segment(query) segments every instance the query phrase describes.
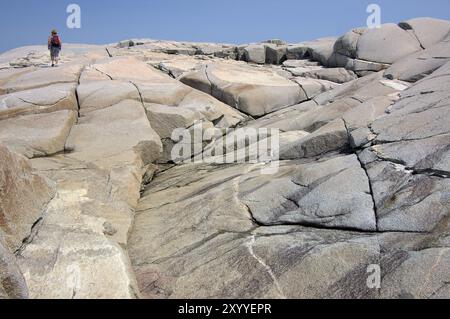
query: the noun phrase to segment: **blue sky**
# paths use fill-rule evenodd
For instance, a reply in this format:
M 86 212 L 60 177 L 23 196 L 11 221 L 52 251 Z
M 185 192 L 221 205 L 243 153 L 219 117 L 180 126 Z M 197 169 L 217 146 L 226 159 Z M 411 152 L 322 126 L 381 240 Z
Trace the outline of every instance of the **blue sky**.
M 366 8 L 369 3 L 378 3 L 382 10 L 382 23 L 395 22 L 419 16 L 428 16 L 450 20 L 450 0 L 444 0 L 305 0 L 219 0 L 70 0 L 0 0 L 0 52 L 23 45 L 46 43 L 49 31 L 56 26 L 65 42 L 92 43 L 109 43 L 133 37 L 174 40 L 243 43 L 259 41 L 271 38 L 279 38 L 292 42 L 298 42 L 326 36 L 340 35 L 354 27 L 365 25 L 367 17 Z M 66 8 L 71 2 L 80 5 L 82 12 L 82 29 L 67 29 L 66 24 L 67 15 Z

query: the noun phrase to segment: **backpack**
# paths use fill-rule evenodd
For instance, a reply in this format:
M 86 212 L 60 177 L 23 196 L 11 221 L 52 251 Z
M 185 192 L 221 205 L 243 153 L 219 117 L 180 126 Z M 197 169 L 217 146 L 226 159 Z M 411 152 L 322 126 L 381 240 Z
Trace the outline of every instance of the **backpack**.
M 54 35 L 53 37 L 52 35 L 51 44 L 54 47 L 59 47 L 61 46 L 61 42 L 59 37 L 58 35 Z

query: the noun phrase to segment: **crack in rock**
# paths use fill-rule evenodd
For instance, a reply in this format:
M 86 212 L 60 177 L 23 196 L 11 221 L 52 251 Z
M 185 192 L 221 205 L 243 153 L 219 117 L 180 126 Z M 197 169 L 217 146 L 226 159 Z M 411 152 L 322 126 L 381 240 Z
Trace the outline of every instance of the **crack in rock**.
M 256 236 L 253 234 L 249 239 L 249 241 L 245 244 L 250 254 L 259 264 L 263 266 L 263 267 L 271 278 L 279 295 L 282 299 L 287 299 L 287 298 L 283 292 L 279 282 L 278 281 L 271 267 L 266 264 L 263 259 L 256 254 L 253 247 L 256 241 Z

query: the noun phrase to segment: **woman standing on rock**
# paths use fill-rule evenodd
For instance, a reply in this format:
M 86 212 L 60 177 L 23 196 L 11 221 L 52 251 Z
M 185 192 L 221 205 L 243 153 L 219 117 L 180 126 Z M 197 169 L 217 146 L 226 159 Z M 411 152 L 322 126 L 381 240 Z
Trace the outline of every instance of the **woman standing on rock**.
M 62 47 L 61 41 L 58 35 L 56 29 L 52 30 L 51 35 L 48 40 L 48 48 L 50 51 L 51 58 L 52 62 L 52 67 L 53 67 L 58 64 L 60 49 L 61 51 Z

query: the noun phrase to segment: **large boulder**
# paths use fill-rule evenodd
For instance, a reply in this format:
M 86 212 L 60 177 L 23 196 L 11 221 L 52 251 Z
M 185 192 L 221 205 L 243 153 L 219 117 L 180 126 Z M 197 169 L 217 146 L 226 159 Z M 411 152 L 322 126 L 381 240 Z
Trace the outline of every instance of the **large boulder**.
M 144 82 L 151 80 L 159 80 L 163 81 L 167 79 L 167 75 L 154 69 L 150 67 L 146 64 L 133 57 L 119 57 L 115 58 L 97 61 L 97 63 L 92 66 L 94 69 L 106 75 L 113 80 L 127 81 L 135 83 Z
M 208 60 L 198 59 L 196 57 L 186 56 L 180 56 L 175 59 L 169 59 L 162 62 L 158 64 L 158 68 L 164 72 L 168 74 L 174 78 L 179 78 L 183 74 L 187 72 L 191 71 L 203 64 L 208 62 Z
M 282 77 L 271 71 L 257 69 L 246 65 L 231 63 L 214 63 L 208 65 L 197 71 L 185 75 L 180 79 L 182 82 L 211 94 L 215 97 L 229 105 L 243 112 L 252 116 L 261 116 L 279 109 L 296 104 L 307 99 L 307 97 L 301 89 L 299 85 Z
M 139 102 L 131 100 L 125 100 L 111 107 L 91 112 L 85 117 L 81 118 L 77 125 L 73 127 L 72 131 L 66 143 L 66 148 L 72 151 L 68 156 L 79 161 L 96 163 L 102 167 L 109 168 L 115 165 L 116 160 L 120 159 L 123 163 L 135 161 L 137 152 L 142 159 L 144 164 L 148 164 L 158 159 L 162 149 L 160 138 L 151 127 L 148 121 L 143 105 Z M 132 131 L 129 131 L 132 126 Z
M 450 41 L 444 41 L 429 47 L 424 50 L 411 55 L 396 62 L 385 71 L 385 76 L 390 79 L 397 79 L 410 82 L 415 82 L 429 75 L 449 61 L 450 61 Z
M 356 59 L 337 53 L 333 53 L 329 61 L 328 67 L 342 67 L 350 71 L 355 72 L 358 76 L 363 77 L 372 73 L 381 71 L 389 68 L 390 64 L 363 60 L 355 58 Z
M 393 63 L 409 55 L 421 50 L 420 42 L 412 35 L 395 24 L 384 24 L 379 28 L 371 29 L 362 34 L 359 39 L 357 45 L 357 51 L 356 51 L 358 59 L 381 63 Z
M 112 80 L 123 82 L 113 84 L 105 82 L 103 88 L 98 93 L 103 105 L 122 99 L 125 96 L 135 96 L 137 91 L 140 102 L 151 103 L 186 108 L 202 114 L 210 121 L 221 127 L 227 127 L 234 126 L 245 119 L 245 116 L 236 110 L 222 103 L 209 95 L 196 90 L 182 83 L 134 58 L 127 57 L 108 60 L 95 65 L 95 68 L 108 75 Z M 87 84 L 92 86 L 81 89 L 82 97 L 82 109 L 86 100 L 89 99 L 90 92 L 96 92 L 95 85 Z M 119 96 L 110 95 L 111 85 L 120 87 Z M 130 84 L 135 87 L 136 92 L 132 93 Z M 95 104 L 95 97 L 90 104 Z
M 437 92 L 432 96 L 428 96 L 429 101 L 433 100 L 437 103 L 441 102 L 441 107 L 429 107 L 429 103 L 425 109 L 422 100 L 416 95 L 417 100 L 412 104 L 413 97 L 409 99 L 409 109 L 416 107 L 418 111 L 414 112 L 406 113 L 406 110 L 393 112 L 389 115 L 375 121 L 371 126 L 373 133 L 377 135 L 376 142 L 381 143 L 394 142 L 406 140 L 427 138 L 441 134 L 445 134 L 450 132 L 450 128 L 446 120 L 450 113 L 450 109 L 447 105 L 442 105 L 443 101 L 441 99 L 444 94 Z M 393 108 L 398 107 L 398 105 L 394 105 Z M 400 104 L 406 104 L 404 101 Z
M 132 83 L 128 82 L 108 79 L 100 81 L 90 82 L 80 84 L 77 88 L 77 93 L 79 101 L 81 114 L 85 114 L 89 112 L 112 106 L 124 100 L 130 99 L 140 101 L 140 96 L 138 90 Z
M 446 20 L 437 19 L 431 18 L 417 18 L 415 19 L 408 20 L 400 23 L 399 26 L 405 30 L 411 31 L 420 43 L 423 48 L 428 48 L 444 40 L 450 31 L 450 22 Z
M 308 158 L 326 154 L 327 153 L 340 150 L 345 149 L 348 144 L 348 133 L 343 120 L 337 119 L 327 124 L 305 137 L 301 137 L 280 145 L 280 153 L 279 157 L 283 160 L 292 159 Z
M 258 223 L 264 225 L 291 224 L 315 225 L 332 228 L 348 228 L 366 230 L 376 230 L 375 215 L 373 209 L 373 203 L 369 191 L 369 185 L 367 177 L 355 155 L 341 157 L 313 164 L 298 165 L 283 167 L 276 176 L 270 176 L 270 182 L 265 175 L 243 177 L 239 188 L 242 193 L 240 197 L 244 204 L 248 206 L 253 216 Z M 320 194 L 327 193 L 326 201 Z
M 336 38 L 323 38 L 313 41 L 305 42 L 288 46 L 287 51 L 287 59 L 312 59 L 321 63 L 322 65 L 327 66 L 329 65 L 329 61 L 333 54 L 334 50 L 334 46 L 336 42 Z
M 375 97 L 359 105 L 343 114 L 342 118 L 344 121 L 349 134 L 350 142 L 351 146 L 357 148 L 363 146 L 376 137 L 369 127 L 377 118 L 382 117 L 395 102 L 399 98 L 396 96 L 378 96 L 380 97 Z
M 0 143 L 4 143 L 12 150 L 29 158 L 52 155 L 61 152 L 65 151 L 65 143 L 70 131 L 77 120 L 77 114 L 73 111 L 64 110 L 47 114 L 28 115 L 0 121 Z
M 30 166 L 25 158 L 12 152 L 4 146 L 0 144 L 0 235 L 4 237 L 7 248 L 13 252 L 19 249 L 26 240 L 31 236 L 33 228 L 39 221 L 42 217 L 48 204 L 55 194 L 54 185 L 43 177 L 35 173 Z
M 242 55 L 241 60 L 248 62 L 256 63 L 258 64 L 262 64 L 266 63 L 266 46 L 263 44 L 250 44 L 252 45 L 245 46 L 242 50 Z
M 57 84 L 35 89 L 32 89 L 4 95 L 0 95 L 0 120 L 20 115 L 31 114 L 48 113 L 63 110 L 69 110 L 78 111 L 78 105 L 75 90 L 75 83 L 69 83 L 67 84 Z
M 422 49 L 428 49 L 444 40 L 450 31 L 450 24 L 448 21 L 428 18 L 419 18 L 402 22 L 398 25 L 392 24 L 385 24 L 378 28 L 373 29 L 361 28 L 354 29 L 339 38 L 335 43 L 333 53 L 328 62 L 328 66 L 341 67 L 351 70 L 362 76 L 366 75 L 371 72 L 377 72 L 388 68 L 390 64 L 397 62 L 401 64 L 400 68 L 405 68 L 405 63 L 415 71 L 409 73 L 430 69 L 439 61 L 434 61 L 425 63 L 419 59 L 417 67 L 414 63 L 414 58 L 407 58 L 408 62 L 404 61 L 409 55 L 416 54 L 415 57 L 419 57 Z
M 171 138 L 174 130 L 182 128 L 187 128 L 193 125 L 197 121 L 205 119 L 201 114 L 201 113 L 193 111 L 189 109 L 180 107 L 167 106 L 158 104 L 146 104 L 145 106 L 149 121 L 153 129 L 154 129 L 161 139 Z
M 266 56 L 266 61 L 264 61 L 268 64 L 275 64 L 277 65 L 283 63 L 287 58 L 286 51 L 287 53 L 287 46 L 285 45 L 270 44 L 266 44 L 265 46 L 266 50 L 265 54 Z
M 313 132 L 317 130 L 336 119 L 341 117 L 345 113 L 361 104 L 357 100 L 351 99 L 342 99 L 325 106 L 319 106 L 315 105 L 311 107 L 312 102 L 307 102 L 301 105 L 296 111 L 291 113 L 287 112 L 283 117 L 270 118 L 269 121 L 263 121 L 266 119 L 261 117 L 260 121 L 272 128 L 277 128 L 283 131 L 296 131 L 300 130 L 302 131 Z
M 359 39 L 368 29 L 362 28 L 356 28 L 348 32 L 339 38 L 337 40 L 334 46 L 334 53 L 354 59 L 358 58 L 357 57 L 357 47 Z

